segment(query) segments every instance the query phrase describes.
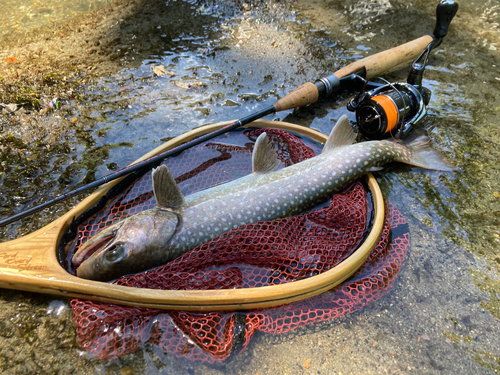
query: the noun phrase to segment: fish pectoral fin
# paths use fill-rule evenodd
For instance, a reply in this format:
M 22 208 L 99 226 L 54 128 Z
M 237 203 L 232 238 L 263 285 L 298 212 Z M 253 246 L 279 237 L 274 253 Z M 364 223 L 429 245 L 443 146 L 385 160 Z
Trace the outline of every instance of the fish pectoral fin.
M 341 147 L 350 145 L 354 143 L 356 138 L 356 134 L 353 129 L 348 120 L 347 116 L 343 115 L 337 122 L 332 129 L 321 153 L 325 153 Z
M 262 173 L 274 171 L 279 165 L 280 161 L 276 152 L 266 133 L 262 133 L 257 139 L 255 143 L 252 155 L 252 173 Z
M 165 165 L 162 165 L 157 168 L 153 169 L 152 175 L 153 183 L 153 189 L 156 200 L 159 207 L 179 207 L 183 205 L 185 201 L 182 193 L 171 173 Z

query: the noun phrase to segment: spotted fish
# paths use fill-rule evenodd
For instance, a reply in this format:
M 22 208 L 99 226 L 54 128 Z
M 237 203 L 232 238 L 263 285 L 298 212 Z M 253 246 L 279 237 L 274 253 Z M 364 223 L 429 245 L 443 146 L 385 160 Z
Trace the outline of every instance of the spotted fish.
M 451 166 L 442 155 L 428 146 L 428 142 L 418 139 L 408 145 L 388 140 L 355 143 L 355 133 L 344 115 L 333 128 L 321 154 L 297 164 L 275 171 L 279 164 L 276 153 L 264 132 L 256 140 L 252 156 L 252 174 L 222 185 L 184 197 L 166 166 L 161 166 L 153 171 L 153 188 L 157 203 L 157 207 L 132 216 L 103 230 L 84 244 L 74 256 L 72 261 L 77 270 L 77 275 L 82 278 L 105 281 L 165 264 L 203 243 L 233 228 L 246 224 L 298 214 L 315 206 L 371 170 L 378 169 L 385 164 L 396 161 L 424 168 L 450 170 Z

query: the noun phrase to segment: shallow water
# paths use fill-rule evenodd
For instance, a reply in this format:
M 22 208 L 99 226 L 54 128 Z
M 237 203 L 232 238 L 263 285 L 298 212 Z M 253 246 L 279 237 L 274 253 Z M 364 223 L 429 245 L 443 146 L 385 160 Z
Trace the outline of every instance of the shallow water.
M 2 8 L 0 12 L 0 35 L 12 37 L 21 37 L 36 28 L 54 23 L 58 23 L 76 16 L 79 14 L 91 11 L 111 2 L 111 0 L 82 0 L 66 1 L 60 0 L 56 1 L 40 0 L 32 0 L 18 1 L 4 0 L 2 3 Z
M 41 372 L 49 358 L 55 360 L 61 372 L 134 373 L 319 373 L 488 373 L 500 370 L 499 313 L 500 222 L 499 143 L 500 75 L 498 65 L 500 5 L 499 1 L 459 2 L 460 9 L 443 44 L 432 54 L 423 82 L 432 92 L 427 116 L 420 128 L 432 138 L 434 148 L 442 150 L 458 169 L 452 174 L 393 166 L 376 175 L 386 197 L 403 212 L 410 225 L 412 244 L 404 267 L 391 293 L 365 309 L 344 318 L 296 330 L 284 335 L 256 335 L 247 350 L 222 364 L 210 366 L 144 350 L 109 362 L 90 359 L 76 346 L 73 320 L 66 301 L 28 293 L 2 291 L 0 368 L 7 373 Z M 157 3 L 159 18 L 142 17 L 140 4 L 135 15 L 116 25 L 124 34 L 121 60 L 122 69 L 77 90 L 76 100 L 62 94 L 61 107 L 39 121 L 42 126 L 11 127 L 4 121 L 0 214 L 10 215 L 124 166 L 167 139 L 206 123 L 242 117 L 270 104 L 299 85 L 331 72 L 354 60 L 397 45 L 433 31 L 435 1 L 400 2 L 396 1 L 313 2 L 250 4 L 246 10 L 230 3 L 176 1 Z M 345 109 L 349 94 L 335 100 L 325 100 L 308 108 L 276 114 L 275 118 L 315 128 L 326 133 L 343 113 L 354 121 L 354 116 Z M 1 230 L 2 239 L 13 239 L 49 223 L 79 201 L 79 197 Z M 404 80 L 409 70 L 408 65 L 384 77 L 394 82 Z M 148 34 L 125 33 L 141 21 Z M 163 65 L 169 73 L 162 77 L 153 74 L 152 66 Z M 167 9 L 170 17 L 160 17 Z M 143 41 L 151 40 L 148 50 Z

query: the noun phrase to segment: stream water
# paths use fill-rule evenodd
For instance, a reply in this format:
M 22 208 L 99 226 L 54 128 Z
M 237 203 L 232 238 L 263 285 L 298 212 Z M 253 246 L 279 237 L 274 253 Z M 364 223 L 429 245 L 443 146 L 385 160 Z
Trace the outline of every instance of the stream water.
M 0 290 L 0 368 L 4 373 L 203 374 L 332 374 L 367 373 L 486 374 L 500 372 L 500 137 L 499 0 L 466 1 L 460 1 L 458 12 L 443 43 L 432 54 L 422 82 L 432 93 L 427 116 L 419 128 L 432 138 L 433 147 L 443 152 L 457 168 L 452 174 L 393 165 L 375 174 L 384 194 L 408 220 L 412 240 L 409 254 L 394 287 L 386 296 L 352 315 L 278 335 L 257 334 L 245 351 L 220 364 L 209 365 L 176 357 L 168 353 L 151 353 L 145 348 L 115 360 L 103 361 L 88 356 L 76 343 L 73 317 L 67 301 L 25 292 Z M 46 116 L 21 114 L 15 125 L 7 113 L 1 116 L 0 218 L 17 213 L 129 164 L 162 142 L 204 124 L 243 117 L 269 105 L 303 83 L 328 74 L 353 61 L 430 33 L 434 28 L 436 1 L 383 0 L 266 2 L 132 1 L 103 2 L 8 2 L 0 12 L 0 35 L 19 38 L 19 46 L 35 26 L 50 28 L 67 19 L 76 25 L 105 11 L 111 27 L 88 44 L 89 53 L 96 49 L 96 63 L 79 74 L 96 74 L 91 82 L 60 92 L 57 97 L 39 98 L 44 108 L 52 98 L 59 103 Z M 328 132 L 343 113 L 355 120 L 345 106 L 351 96 L 346 94 L 335 99 L 323 100 L 307 108 L 279 113 L 273 117 Z M 82 195 L 0 230 L 0 240 L 12 240 L 44 226 L 78 203 Z M 392 82 L 405 81 L 410 66 L 405 66 L 383 76 Z M 76 60 L 67 39 L 61 39 L 61 59 Z M 13 50 L 0 48 L 1 61 L 13 55 Z M 155 75 L 153 66 L 164 65 L 167 74 Z M 78 32 L 69 36 L 78 42 Z

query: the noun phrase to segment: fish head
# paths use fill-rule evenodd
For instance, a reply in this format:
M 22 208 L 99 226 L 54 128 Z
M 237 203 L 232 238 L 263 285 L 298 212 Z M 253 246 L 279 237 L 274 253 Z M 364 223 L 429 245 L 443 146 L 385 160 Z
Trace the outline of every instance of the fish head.
M 169 242 L 175 234 L 181 222 L 179 214 L 164 208 L 155 208 L 132 216 L 103 230 L 83 244 L 73 257 L 72 262 L 77 269 L 77 276 L 82 278 L 100 281 L 109 281 L 124 275 L 147 269 L 152 267 L 152 258 L 159 248 L 167 248 Z

